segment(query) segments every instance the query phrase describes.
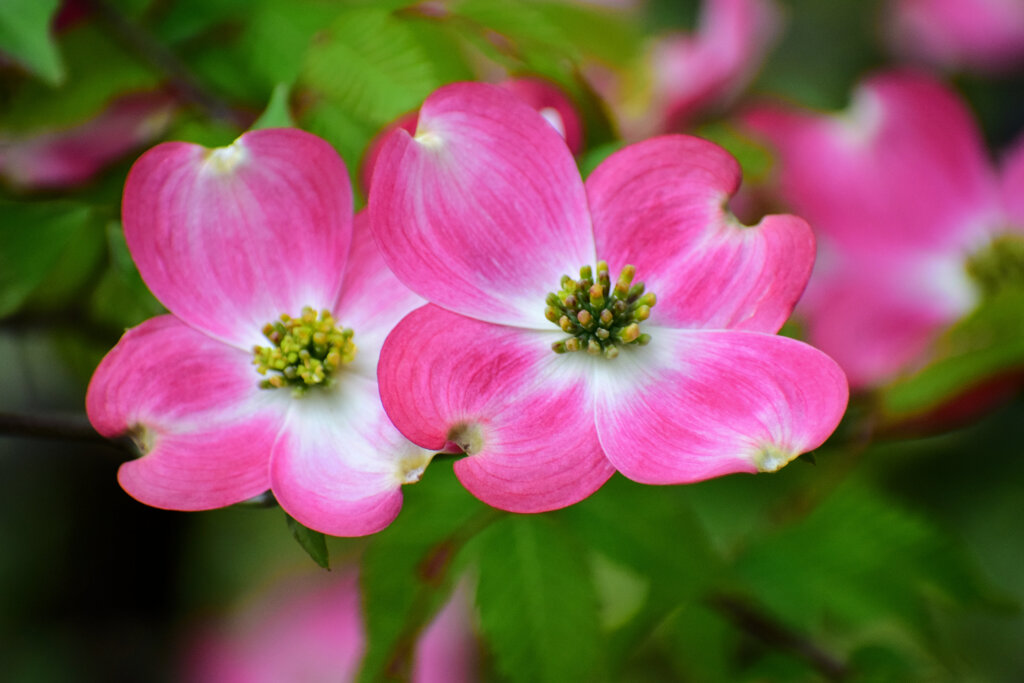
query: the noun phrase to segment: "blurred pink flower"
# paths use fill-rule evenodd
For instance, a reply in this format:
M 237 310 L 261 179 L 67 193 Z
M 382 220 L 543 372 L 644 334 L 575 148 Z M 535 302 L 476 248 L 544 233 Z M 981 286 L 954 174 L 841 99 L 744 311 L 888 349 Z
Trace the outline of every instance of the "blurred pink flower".
M 848 111 L 829 115 L 769 105 L 752 110 L 745 118 L 746 126 L 772 143 L 778 150 L 778 191 L 787 205 L 807 218 L 818 232 L 821 255 L 799 312 L 806 318 L 810 341 L 840 361 L 854 387 L 877 385 L 920 362 L 937 333 L 975 306 L 981 293 L 965 267 L 969 259 L 985 252 L 997 235 L 1024 229 L 1024 143 L 1008 155 L 1001 182 L 987 157 L 983 142 L 968 110 L 951 90 L 926 76 L 907 72 L 886 72 L 870 78 L 858 88 Z
M 388 525 L 401 508 L 401 484 L 417 481 L 431 456 L 401 437 L 383 412 L 377 390 L 376 363 L 385 335 L 400 318 L 422 302 L 388 272 L 360 216 L 353 223 L 351 191 L 345 166 L 328 142 L 293 128 L 248 132 L 229 146 L 213 150 L 187 143 L 163 143 L 143 155 L 129 173 L 124 192 L 123 215 L 126 240 L 144 281 L 171 312 L 130 329 L 96 369 L 87 393 L 87 411 L 94 426 L 104 436 L 132 435 L 144 455 L 121 466 L 118 480 L 129 494 L 150 506 L 198 511 L 233 504 L 271 489 L 281 506 L 302 524 L 329 534 L 349 536 L 372 533 Z
M 513 93 L 536 110 L 562 135 L 573 154 L 578 154 L 583 150 L 584 140 L 582 121 L 571 100 L 556 86 L 546 81 L 534 78 L 516 78 L 503 81 L 496 85 Z M 384 129 L 380 134 L 371 141 L 364 156 L 360 170 L 359 179 L 365 194 L 368 194 L 376 161 L 384 141 L 389 133 L 397 128 L 402 128 L 411 134 L 415 132 L 418 119 L 418 112 L 411 112 L 404 115 Z
M 888 41 L 894 52 L 904 58 L 949 69 L 960 69 L 987 72 L 1003 72 L 1024 66 L 1024 3 L 1020 0 L 890 0 L 885 24 Z
M 549 510 L 575 503 L 597 490 L 616 469 L 637 482 L 660 484 L 692 482 L 729 473 L 774 470 L 823 442 L 839 422 L 847 401 L 846 381 L 835 362 L 810 346 L 774 334 L 788 317 L 810 274 L 815 244 L 808 224 L 795 216 L 768 216 L 755 227 L 742 226 L 722 208 L 741 180 L 737 162 L 722 149 L 704 140 L 683 136 L 659 137 L 614 153 L 583 182 L 565 142 L 534 110 L 501 89 L 475 82 L 441 87 L 423 104 L 415 137 L 400 129 L 390 135 L 379 155 L 369 207 L 372 228 L 389 266 L 404 283 L 431 302 L 403 319 L 384 343 L 379 371 L 382 400 L 395 425 L 414 442 L 428 449 L 460 449 L 469 455 L 454 464 L 458 478 L 475 495 L 495 507 L 524 513 Z M 631 281 L 633 271 L 651 290 Z
M 587 70 L 589 81 L 608 104 L 624 139 L 636 141 L 660 133 L 682 130 L 695 119 L 730 103 L 752 79 L 777 35 L 780 22 L 777 8 L 772 0 L 704 0 L 697 30 L 694 34 L 678 33 L 665 34 L 651 41 L 637 75 L 626 74 L 621 65 L 592 64 Z
M 54 189 L 82 184 L 92 178 L 109 165 L 161 135 L 167 127 L 176 108 L 173 98 L 164 93 L 148 92 L 123 96 L 115 100 L 102 112 L 92 119 L 66 129 L 38 131 L 23 135 L 14 135 L 0 131 L 0 175 L 18 189 Z
M 366 646 L 357 578 L 352 571 L 341 575 L 283 582 L 228 622 L 200 633 L 189 645 L 184 667 L 183 683 L 347 683 L 356 680 Z M 469 619 L 470 607 L 464 590 L 457 588 L 451 599 L 422 633 L 415 648 L 412 670 L 412 683 L 468 683 L 476 680 L 476 644 Z

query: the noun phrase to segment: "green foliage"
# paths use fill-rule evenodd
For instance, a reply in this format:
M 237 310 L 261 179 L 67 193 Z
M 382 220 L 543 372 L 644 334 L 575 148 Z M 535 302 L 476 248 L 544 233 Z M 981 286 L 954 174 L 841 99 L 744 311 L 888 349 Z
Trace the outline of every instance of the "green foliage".
M 384 125 L 401 114 L 416 108 L 429 93 L 440 84 L 429 61 L 416 37 L 404 22 L 387 12 L 373 9 L 362 9 L 347 12 L 330 25 L 311 47 L 307 55 L 302 74 L 303 82 L 315 88 L 318 95 L 360 120 L 371 124 Z
M 715 582 L 723 578 L 725 565 L 712 546 L 703 526 L 695 515 L 685 491 L 675 487 L 652 487 L 641 485 L 616 475 L 597 493 L 581 503 L 560 513 L 574 532 L 587 547 L 632 572 L 644 582 L 647 588 L 641 610 L 614 632 L 610 647 L 615 660 L 625 660 L 649 635 L 651 631 L 681 605 L 695 602 Z
M 128 250 L 120 223 L 113 221 L 106 224 L 106 238 L 108 263 L 88 301 L 89 316 L 98 323 L 116 330 L 132 327 L 151 317 L 166 311 L 150 292 L 142 280 Z
M 877 18 L 881 10 L 881 0 L 828 0 L 785 0 L 781 4 L 785 12 L 783 34 L 755 83 L 754 89 L 795 100 L 807 106 L 828 110 L 840 109 L 845 106 L 855 83 L 877 63 Z
M 71 126 L 97 114 L 116 96 L 124 93 L 156 87 L 159 81 L 156 75 L 116 44 L 110 41 L 95 26 L 83 25 L 68 31 L 62 38 L 62 49 L 68 65 L 68 79 L 58 90 L 38 82 L 27 82 L 14 89 L 9 98 L 0 109 L 0 130 L 17 131 Z
M 588 568 L 579 549 L 549 520 L 541 516 L 512 516 L 499 521 L 482 533 L 478 545 L 479 578 L 476 599 L 482 627 L 502 673 L 512 682 L 551 683 L 599 680 L 603 670 L 597 599 Z
M 58 49 L 51 36 L 50 25 L 59 7 L 59 0 L 4 0 L 0 5 L 0 51 L 13 57 L 50 85 L 55 86 L 61 83 L 65 76 L 64 69 Z
M 71 202 L 60 201 L 43 203 L 24 203 L 0 202 L 0 319 L 32 306 L 47 309 L 58 308 L 74 297 L 95 268 L 102 252 L 104 240 L 103 220 L 92 207 Z
M 772 612 L 796 628 L 814 632 L 827 623 L 856 631 L 889 621 L 900 623 L 925 642 L 930 636 L 929 603 L 955 604 L 960 606 L 999 607 L 1004 602 L 981 577 L 964 550 L 926 520 L 903 509 L 861 485 L 848 484 L 831 495 L 806 518 L 754 540 L 738 560 L 736 570 L 747 586 Z
M 1010 288 L 1000 291 L 981 303 L 976 310 L 956 324 L 940 338 L 934 347 L 934 360 L 921 370 L 886 387 L 881 395 L 883 409 L 893 419 L 924 413 L 945 403 L 965 391 L 1006 373 L 1024 368 L 1024 290 Z
M 405 489 L 405 511 L 386 529 L 370 538 L 362 561 L 361 578 L 367 645 L 359 680 L 368 682 L 407 676 L 415 637 L 449 595 L 455 578 L 464 561 L 459 556 L 465 542 L 500 513 L 484 506 L 467 492 L 455 479 L 450 462 L 436 461 L 429 466 L 422 481 Z
M 302 123 L 334 144 L 353 171 L 368 142 L 377 131 L 404 113 L 416 109 L 429 93 L 443 83 L 425 49 L 419 34 L 403 19 L 384 9 L 356 8 L 345 12 L 320 33 L 307 52 L 299 79 L 300 99 L 309 105 L 300 115 Z
M 280 83 L 275 87 L 267 107 L 251 128 L 253 130 L 265 128 L 294 127 L 294 122 L 289 109 L 290 87 L 285 83 Z
M 329 555 L 324 534 L 306 527 L 286 513 L 286 521 L 291 534 L 302 548 L 317 565 L 324 569 L 330 569 L 330 562 Z

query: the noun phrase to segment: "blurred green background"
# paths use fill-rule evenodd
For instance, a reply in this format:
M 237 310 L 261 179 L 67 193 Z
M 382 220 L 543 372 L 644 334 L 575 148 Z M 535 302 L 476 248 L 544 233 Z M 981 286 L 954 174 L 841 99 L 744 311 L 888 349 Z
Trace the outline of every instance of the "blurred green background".
M 83 403 L 90 372 L 126 328 L 162 311 L 133 268 L 118 222 L 120 193 L 130 163 L 144 147 L 164 138 L 225 145 L 267 111 L 265 122 L 293 123 L 329 139 L 354 173 L 373 135 L 445 82 L 506 74 L 542 76 L 565 89 L 584 117 L 591 156 L 580 159 L 585 169 L 619 143 L 606 110 L 579 74 L 588 58 L 625 65 L 638 63 L 648 36 L 671 29 L 693 30 L 700 3 L 659 0 L 622 14 L 571 2 L 468 0 L 444 3 L 301 0 L 115 0 L 69 3 L 0 0 L 0 131 L 0 145 L 88 121 L 119 95 L 160 90 L 174 101 L 172 113 L 94 177 L 70 187 L 27 188 L 9 179 L 0 189 L 0 461 L 0 680 L 24 682 L 174 681 L 193 630 L 291 571 L 319 571 L 291 537 L 280 509 L 238 508 L 190 514 L 153 510 L 130 499 L 115 483 L 125 448 L 89 437 Z M 554 613 L 539 624 L 500 622 L 484 599 L 491 586 L 481 578 L 478 592 L 483 678 L 487 680 L 764 681 L 1024 681 L 1024 404 L 1018 394 L 964 424 L 931 424 L 914 434 L 868 431 L 871 398 L 855 401 L 840 433 L 814 455 L 771 476 L 734 476 L 684 487 L 642 487 L 617 477 L 591 499 L 566 510 L 535 517 L 503 517 L 454 547 L 453 571 L 440 588 L 417 577 L 415 568 L 432 545 L 488 512 L 455 482 L 448 462 L 435 462 L 419 485 L 406 488 L 408 514 L 373 539 L 328 540 L 334 566 L 362 560 L 371 642 L 368 670 L 380 670 L 419 592 L 445 592 L 461 570 L 552 596 Z M 822 109 L 840 108 L 863 74 L 892 62 L 879 41 L 882 2 L 788 0 L 783 31 L 746 96 L 770 94 Z M 975 112 L 991 150 L 1005 147 L 1024 127 L 1024 80 L 1020 72 L 993 78 L 958 74 L 951 79 Z M 709 114 L 699 130 L 732 149 L 755 181 L 771 160 L 729 127 L 724 113 Z M 507 567 L 505 557 L 538 552 L 544 581 L 533 585 Z M 62 424 L 69 437 L 13 436 L 28 414 Z M 545 648 L 542 640 L 573 634 L 573 648 Z M 508 544 L 508 535 L 533 538 L 534 551 Z M 1009 374 L 1024 366 L 1019 354 L 999 368 Z M 587 588 L 573 591 L 579 573 Z

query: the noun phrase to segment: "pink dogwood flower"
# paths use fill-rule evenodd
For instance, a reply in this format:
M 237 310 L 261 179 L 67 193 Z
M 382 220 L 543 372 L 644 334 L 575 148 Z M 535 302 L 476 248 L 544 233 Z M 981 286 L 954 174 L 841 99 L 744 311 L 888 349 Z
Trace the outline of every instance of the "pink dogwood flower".
M 270 592 L 222 624 L 206 628 L 193 638 L 185 659 L 182 680 L 186 683 L 346 683 L 356 681 L 366 644 L 357 578 L 354 572 L 346 571 L 341 576 L 297 578 L 277 583 Z M 477 646 L 469 619 L 470 607 L 465 591 L 457 588 L 452 597 L 419 637 L 413 655 L 411 678 L 412 683 L 467 683 L 477 680 Z
M 156 138 L 164 132 L 177 106 L 173 98 L 163 93 L 148 92 L 122 96 L 92 119 L 66 129 L 38 131 L 27 134 L 18 134 L 0 131 L 0 176 L 19 189 L 54 189 L 82 184 L 93 178 L 107 166 Z
M 1024 65 L 1024 3 L 1019 0 L 889 0 L 885 24 L 887 37 L 892 50 L 903 58 L 952 70 L 966 70 L 993 73 L 1007 72 Z
M 779 151 L 778 189 L 786 204 L 807 218 L 818 232 L 822 254 L 799 312 L 806 318 L 809 339 L 840 362 L 855 387 L 876 386 L 920 363 L 937 334 L 976 305 L 984 291 L 985 259 L 1013 258 L 1014 242 L 999 237 L 1024 231 L 1024 143 L 1008 156 L 1001 179 L 988 160 L 982 139 L 967 110 L 954 93 L 936 81 L 919 74 L 895 71 L 878 74 L 859 86 L 848 111 L 837 114 L 821 114 L 766 104 L 746 114 L 746 126 L 766 139 Z
M 301 523 L 328 534 L 349 536 L 372 533 L 389 524 L 401 508 L 401 485 L 417 480 L 431 456 L 402 438 L 384 414 L 377 391 L 376 362 L 385 335 L 400 318 L 422 302 L 387 271 L 361 217 L 352 218 L 351 190 L 344 164 L 327 142 L 296 129 L 250 131 L 229 146 L 212 150 L 188 143 L 163 143 L 141 156 L 128 175 L 122 203 L 127 243 L 144 281 L 172 314 L 154 318 L 128 331 L 95 371 L 87 395 L 88 415 L 103 436 L 132 435 L 144 455 L 121 466 L 118 481 L 130 495 L 152 506 L 180 510 L 202 510 L 238 503 L 270 489 L 283 508 Z
M 637 481 L 655 484 L 686 483 L 735 472 L 774 470 L 827 439 L 845 410 L 848 389 L 840 368 L 821 351 L 776 334 L 802 291 L 813 263 L 814 241 L 808 224 L 794 216 L 768 216 L 756 227 L 741 226 L 723 207 L 740 182 L 738 163 L 722 149 L 697 137 L 667 136 L 631 146 L 609 157 L 584 184 L 564 140 L 532 109 L 497 87 L 464 82 L 439 89 L 424 102 L 415 136 L 395 130 L 380 153 L 369 205 L 372 229 L 386 261 L 400 279 L 431 303 L 404 317 L 385 342 L 378 371 L 383 403 L 394 424 L 414 442 L 428 449 L 461 450 L 469 455 L 454 464 L 458 478 L 473 494 L 493 506 L 520 513 L 565 507 L 592 494 L 617 470 Z
M 752 79 L 777 35 L 780 22 L 777 8 L 771 0 L 704 0 L 697 30 L 692 34 L 677 32 L 662 35 L 651 42 L 640 66 L 641 76 L 631 80 L 619 65 L 611 66 L 595 64 L 588 68 L 589 81 L 608 103 L 624 140 L 640 140 L 655 134 L 682 130 L 701 115 L 729 104 Z M 638 89 L 634 80 L 639 80 L 641 85 Z
M 571 100 L 556 86 L 540 79 L 524 77 L 504 80 L 496 85 L 513 93 L 536 110 L 562 135 L 573 154 L 578 154 L 583 150 L 584 141 L 582 121 Z M 384 129 L 369 145 L 360 168 L 360 181 L 364 192 L 368 194 L 377 158 L 388 134 L 397 128 L 402 128 L 411 134 L 415 132 L 418 121 L 418 112 L 414 111 L 404 115 Z

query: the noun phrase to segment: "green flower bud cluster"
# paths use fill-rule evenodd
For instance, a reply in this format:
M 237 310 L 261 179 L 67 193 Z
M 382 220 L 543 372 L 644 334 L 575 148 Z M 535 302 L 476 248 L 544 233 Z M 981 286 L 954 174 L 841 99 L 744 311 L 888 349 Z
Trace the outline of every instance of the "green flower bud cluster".
M 557 353 L 581 351 L 611 359 L 618 355 L 620 346 L 628 344 L 645 345 L 651 340 L 649 335 L 640 333 L 639 323 L 647 319 L 657 299 L 653 293 L 645 293 L 643 283 L 632 284 L 636 267 L 626 264 L 615 283 L 611 282 L 607 262 L 599 261 L 596 268 L 596 279 L 590 266 L 582 266 L 578 281 L 565 274 L 561 280 L 561 291 L 547 295 L 545 317 L 571 336 L 552 345 L 553 350 Z
M 1024 289 L 1024 238 L 1014 234 L 1003 234 L 993 239 L 989 244 L 972 254 L 968 259 L 965 266 L 968 274 L 978 287 L 983 296 L 990 297 L 1005 289 Z
M 352 361 L 356 353 L 352 330 L 339 328 L 330 312 L 323 309 L 319 314 L 311 307 L 304 307 L 299 318 L 294 318 L 283 313 L 278 321 L 266 324 L 262 332 L 274 346 L 268 347 L 254 346 L 254 362 L 260 374 L 275 373 L 260 383 L 261 389 L 291 387 L 295 395 L 300 396 L 313 386 L 329 386 L 332 381 L 332 375 L 341 365 Z

